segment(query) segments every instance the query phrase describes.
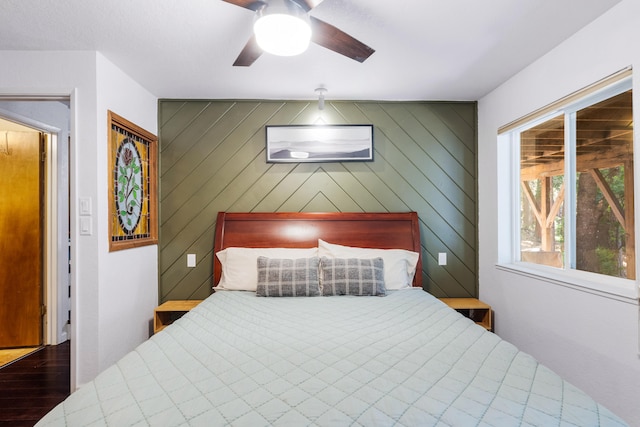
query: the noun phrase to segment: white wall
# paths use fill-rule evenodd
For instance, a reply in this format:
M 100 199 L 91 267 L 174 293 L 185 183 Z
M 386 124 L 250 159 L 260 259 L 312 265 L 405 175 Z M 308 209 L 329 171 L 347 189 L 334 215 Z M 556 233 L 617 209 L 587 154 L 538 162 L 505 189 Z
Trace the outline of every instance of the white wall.
M 98 194 L 97 205 L 101 215 L 97 230 L 99 235 L 104 237 L 99 241 L 100 266 L 99 303 L 100 316 L 99 325 L 100 344 L 99 349 L 99 366 L 101 370 L 112 364 L 150 336 L 153 312 L 158 303 L 158 280 L 157 245 L 112 252 L 108 252 L 108 197 L 107 132 L 108 127 L 107 112 L 108 109 L 152 133 L 157 135 L 157 98 L 143 88 L 105 58 L 98 53 L 97 60 L 97 115 L 98 129 L 104 132 L 98 132 L 98 157 L 105 160 L 97 164 Z
M 8 65 L 0 68 L 0 95 L 71 95 L 71 153 L 70 168 L 71 186 L 72 293 L 71 344 L 72 361 L 71 384 L 75 387 L 89 381 L 115 360 L 148 337 L 149 324 L 157 298 L 157 249 L 153 247 L 126 250 L 119 254 L 108 253 L 107 218 L 107 108 L 152 132 L 156 132 L 157 100 L 98 53 L 94 52 L 68 52 L 0 51 L 0 63 Z M 92 235 L 80 236 L 78 230 L 78 202 L 79 197 L 90 197 L 93 205 Z
M 496 333 L 533 356 L 585 391 L 633 425 L 640 425 L 640 367 L 638 335 L 638 303 L 623 302 L 497 269 L 499 226 L 507 226 L 496 217 L 499 201 L 497 193 L 499 174 L 502 169 L 498 163 L 497 128 L 630 65 L 640 70 L 640 2 L 636 0 L 624 0 L 614 8 L 480 100 L 478 105 L 479 137 L 479 269 L 480 297 L 495 309 Z M 636 120 L 640 114 L 640 71 L 635 71 L 634 80 L 634 113 Z M 635 131 L 635 154 L 640 153 L 640 132 Z M 640 185 L 640 173 L 636 173 L 636 201 Z

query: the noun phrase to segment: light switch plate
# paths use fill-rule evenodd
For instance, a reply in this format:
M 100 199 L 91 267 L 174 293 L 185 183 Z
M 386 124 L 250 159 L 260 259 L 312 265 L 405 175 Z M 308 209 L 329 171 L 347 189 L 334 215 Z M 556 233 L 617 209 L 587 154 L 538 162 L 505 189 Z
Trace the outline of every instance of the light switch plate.
M 92 214 L 92 207 L 91 198 L 89 197 L 81 197 L 79 200 L 79 214 L 82 216 L 88 216 Z
M 80 235 L 83 235 L 88 236 L 92 234 L 92 222 L 91 217 L 86 216 L 84 217 L 80 217 L 79 225 L 80 229 Z
M 196 265 L 196 254 L 187 254 L 187 267 L 195 267 Z
M 438 265 L 447 265 L 447 253 L 441 253 L 438 253 Z

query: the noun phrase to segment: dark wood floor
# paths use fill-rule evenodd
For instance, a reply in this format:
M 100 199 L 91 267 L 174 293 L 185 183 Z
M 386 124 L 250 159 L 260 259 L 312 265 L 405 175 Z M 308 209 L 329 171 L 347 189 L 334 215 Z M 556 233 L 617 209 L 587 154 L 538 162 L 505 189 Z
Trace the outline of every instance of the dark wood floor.
M 69 341 L 56 346 L 48 346 L 22 359 L 12 363 L 0 369 L 0 426 L 20 427 L 25 426 L 31 427 L 50 410 L 69 395 L 70 389 L 70 348 Z

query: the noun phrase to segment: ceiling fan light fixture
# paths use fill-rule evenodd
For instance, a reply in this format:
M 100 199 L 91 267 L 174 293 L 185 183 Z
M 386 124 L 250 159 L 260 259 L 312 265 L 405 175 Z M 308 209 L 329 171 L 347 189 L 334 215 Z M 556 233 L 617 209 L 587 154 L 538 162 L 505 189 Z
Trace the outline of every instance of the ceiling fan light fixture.
M 254 32 L 258 46 L 266 52 L 280 56 L 294 56 L 303 53 L 308 47 L 311 37 L 311 29 L 308 16 L 296 3 L 289 0 L 271 0 L 269 4 L 257 10 L 257 18 L 254 24 Z

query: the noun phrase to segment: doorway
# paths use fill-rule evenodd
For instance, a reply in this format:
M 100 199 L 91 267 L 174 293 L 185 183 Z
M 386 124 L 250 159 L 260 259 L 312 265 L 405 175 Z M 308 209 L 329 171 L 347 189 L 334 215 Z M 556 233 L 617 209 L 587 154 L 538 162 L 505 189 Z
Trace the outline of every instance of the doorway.
M 39 312 L 44 314 L 44 327 L 41 331 L 41 343 L 47 345 L 57 345 L 71 338 L 70 328 L 71 302 L 71 278 L 70 265 L 71 243 L 69 230 L 70 222 L 69 206 L 70 184 L 70 170 L 69 166 L 71 110 L 70 105 L 70 97 L 0 97 L 0 117 L 22 125 L 44 135 L 44 145 L 43 150 L 46 154 L 42 160 L 42 192 L 41 217 L 43 256 L 41 267 L 41 274 L 43 286 L 40 296 Z M 4 299 L 0 299 L 0 310 L 5 310 Z M 4 134 L 0 127 L 0 141 Z

